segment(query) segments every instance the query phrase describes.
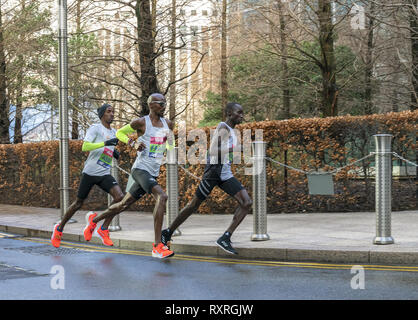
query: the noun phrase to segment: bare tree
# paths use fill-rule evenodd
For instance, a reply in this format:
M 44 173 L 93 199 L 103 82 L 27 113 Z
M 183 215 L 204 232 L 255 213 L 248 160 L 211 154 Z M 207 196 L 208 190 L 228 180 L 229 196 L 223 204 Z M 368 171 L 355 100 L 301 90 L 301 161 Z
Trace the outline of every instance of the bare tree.
M 125 118 L 127 113 L 141 115 L 148 114 L 147 98 L 151 93 L 158 92 L 165 94 L 170 92 L 170 99 L 174 98 L 175 85 L 190 77 L 196 71 L 206 53 L 194 48 L 188 49 L 196 53 L 199 57 L 197 66 L 187 74 L 177 78 L 173 72 L 170 73 L 170 55 L 176 62 L 177 58 L 172 56 L 175 52 L 187 48 L 187 34 L 178 31 L 183 25 L 178 12 L 181 7 L 187 0 L 175 4 L 177 10 L 171 10 L 173 3 L 162 5 L 156 1 L 150 2 L 150 0 L 138 1 L 107 1 L 87 0 L 95 9 L 95 18 L 102 26 L 89 32 L 102 34 L 101 40 L 111 45 L 113 49 L 105 50 L 102 55 L 85 57 L 83 62 L 72 68 L 72 70 L 81 74 L 94 83 L 100 82 L 110 88 L 108 100 L 122 105 L 120 117 Z M 106 71 L 102 73 L 87 74 L 83 69 L 84 65 L 96 63 L 106 67 Z M 101 97 L 90 97 L 94 101 Z M 172 112 L 170 117 L 178 116 Z
M 281 55 L 282 77 L 282 96 L 284 115 L 285 118 L 290 118 L 290 94 L 289 81 L 288 58 L 288 50 L 287 52 L 288 41 L 286 31 L 286 17 L 283 6 L 282 0 L 277 0 L 277 6 L 279 15 L 280 31 L 280 47 Z
M 221 95 L 222 107 L 227 104 L 228 97 L 227 66 L 227 8 L 227 0 L 222 0 L 221 29 L 221 71 L 220 69 L 221 77 Z M 222 108 L 223 112 L 222 117 L 224 122 L 226 118 L 225 109 L 226 108 Z
M 3 27 L 4 29 L 3 20 L 3 12 L 2 3 L 0 0 L 0 144 L 6 144 L 10 143 L 9 136 L 9 102 L 7 98 L 7 91 L 6 68 L 6 61 L 4 43 Z
M 142 109 L 141 114 L 143 115 L 149 112 L 147 101 L 147 97 L 154 92 L 159 92 L 160 90 L 157 79 L 155 67 L 155 62 L 156 58 L 154 48 L 155 50 L 155 39 L 152 33 L 152 18 L 150 8 L 150 0 L 138 0 L 135 4 L 135 10 L 137 21 L 137 32 L 138 46 L 137 46 L 140 59 L 140 66 L 141 70 L 139 80 L 142 92 L 140 100 Z
M 321 49 L 321 60 L 316 62 L 321 70 L 322 76 L 322 113 L 324 117 L 338 115 L 338 107 L 337 103 L 338 91 L 336 84 L 336 64 L 334 50 L 334 39 L 335 35 L 334 30 L 332 9 L 330 0 L 318 0 L 318 6 L 315 11 L 319 24 L 319 36 L 318 38 Z
M 378 94 L 372 99 L 368 99 L 367 93 L 365 98 L 366 106 L 373 104 L 374 99 L 379 104 L 380 111 L 398 111 L 409 105 L 410 110 L 414 110 L 416 103 L 417 82 L 416 75 L 418 49 L 417 42 L 417 16 L 416 1 L 408 0 L 374 0 L 362 2 L 366 10 L 367 21 L 366 28 L 368 32 L 368 48 L 372 47 L 373 54 L 366 55 L 366 73 L 371 74 L 371 68 L 373 68 L 374 77 L 378 79 Z M 376 106 L 368 112 L 374 112 L 378 108 Z
M 170 51 L 170 83 L 173 83 L 170 87 L 169 104 L 169 117 L 171 121 L 174 121 L 176 114 L 176 86 L 175 82 L 176 78 L 176 51 L 173 47 Z M 176 4 L 176 0 L 172 0 L 171 15 L 171 43 L 175 44 L 177 36 L 177 20 L 176 11 L 177 9 Z
M 416 110 L 418 107 L 418 97 L 417 99 L 418 91 L 418 10 L 416 1 L 406 0 L 407 12 L 408 12 L 410 33 L 411 49 L 411 79 L 412 85 L 410 110 Z
M 39 62 L 42 58 L 41 57 L 51 52 L 52 45 L 50 27 L 50 13 L 48 8 L 41 8 L 40 3 L 36 1 L 22 0 L 12 2 L 0 2 L 0 9 L 1 10 L 0 17 L 1 21 L 0 36 L 0 96 L 1 106 L 0 125 L 2 134 L 1 143 L 9 143 L 9 129 L 10 123 L 9 118 L 12 114 L 9 109 L 12 104 L 15 109 L 14 125 L 13 142 L 18 143 L 22 142 L 23 111 L 27 104 L 32 103 L 37 99 L 41 73 L 46 71 L 41 69 Z

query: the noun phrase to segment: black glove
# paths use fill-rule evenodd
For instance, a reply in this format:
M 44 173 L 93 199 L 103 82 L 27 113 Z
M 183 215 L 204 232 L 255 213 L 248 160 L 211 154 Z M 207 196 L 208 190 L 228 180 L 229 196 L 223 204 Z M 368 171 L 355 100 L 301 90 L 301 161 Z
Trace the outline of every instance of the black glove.
M 104 143 L 105 146 L 115 146 L 117 145 L 119 140 L 117 138 L 113 138 L 113 139 L 106 140 Z
M 113 159 L 114 157 L 117 161 L 119 159 L 120 153 L 116 150 L 114 150 L 113 153 Z

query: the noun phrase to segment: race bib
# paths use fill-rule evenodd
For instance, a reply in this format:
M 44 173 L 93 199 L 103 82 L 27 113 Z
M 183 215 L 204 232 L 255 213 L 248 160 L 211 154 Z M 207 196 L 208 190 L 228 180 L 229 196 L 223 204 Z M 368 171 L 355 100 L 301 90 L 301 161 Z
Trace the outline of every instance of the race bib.
M 162 158 L 166 148 L 166 142 L 167 138 L 166 136 L 164 137 L 151 137 L 150 141 L 149 152 L 149 157 L 154 158 Z
M 97 164 L 105 168 L 111 168 L 113 155 L 113 151 L 112 150 L 105 147 L 103 152 L 99 158 L 97 162 Z

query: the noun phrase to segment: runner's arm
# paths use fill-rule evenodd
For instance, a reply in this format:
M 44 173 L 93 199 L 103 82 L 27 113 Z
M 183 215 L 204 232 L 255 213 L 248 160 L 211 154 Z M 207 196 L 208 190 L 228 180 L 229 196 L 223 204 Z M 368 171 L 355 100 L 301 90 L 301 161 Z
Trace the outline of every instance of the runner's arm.
M 135 131 L 136 130 L 132 128 L 130 124 L 128 124 L 126 125 L 118 130 L 117 129 L 116 136 L 120 141 L 121 141 L 127 145 L 130 139 L 128 136 L 130 134 L 134 133 Z
M 86 141 L 84 141 L 82 147 L 82 151 L 88 152 L 89 151 L 90 151 L 104 147 L 105 143 L 103 142 L 93 143 Z
M 124 143 L 140 152 L 144 150 L 146 146 L 143 142 L 135 143 L 134 139 L 128 137 L 128 135 L 133 133 L 135 132 L 140 136 L 144 134 L 145 130 L 145 121 L 144 117 L 133 120 L 130 124 L 128 124 L 118 130 L 117 129 L 116 136 L 117 138 Z
M 118 139 L 116 138 L 112 138 L 114 139 L 110 139 L 103 142 L 93 143 L 86 141 L 84 141 L 82 147 L 82 151 L 90 151 L 101 148 L 105 146 L 116 146 L 118 142 Z

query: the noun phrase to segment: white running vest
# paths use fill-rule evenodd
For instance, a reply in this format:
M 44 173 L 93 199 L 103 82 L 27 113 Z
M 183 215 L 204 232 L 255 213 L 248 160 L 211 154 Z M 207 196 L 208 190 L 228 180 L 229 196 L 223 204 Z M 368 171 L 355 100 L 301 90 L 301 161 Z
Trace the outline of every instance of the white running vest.
M 146 127 L 144 135 L 140 136 L 137 141 L 145 143 L 146 148 L 141 152 L 137 152 L 137 157 L 132 167 L 133 170 L 134 168 L 144 170 L 150 173 L 154 177 L 158 176 L 166 148 L 166 143 L 168 134 L 170 130 L 165 119 L 164 118 L 160 118 L 163 124 L 163 127 L 154 127 L 151 120 L 148 115 L 144 117 L 146 122 Z
M 220 165 L 222 165 L 222 169 L 220 175 L 221 181 L 225 181 L 233 177 L 233 175 L 231 169 L 231 164 L 233 161 L 233 154 L 232 152 L 230 153 L 226 153 Z M 228 140 L 228 149 L 233 148 L 237 145 L 237 138 L 234 129 L 229 126 L 224 122 L 220 122 L 217 127 L 215 132 L 219 130 L 220 126 L 223 124 L 227 127 L 230 133 Z M 217 156 L 208 156 L 208 163 L 213 164 L 219 163 L 218 162 Z M 224 149 L 225 146 L 220 147 Z

